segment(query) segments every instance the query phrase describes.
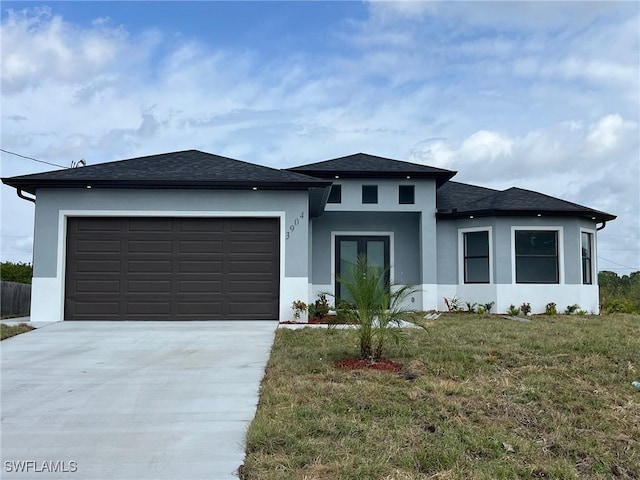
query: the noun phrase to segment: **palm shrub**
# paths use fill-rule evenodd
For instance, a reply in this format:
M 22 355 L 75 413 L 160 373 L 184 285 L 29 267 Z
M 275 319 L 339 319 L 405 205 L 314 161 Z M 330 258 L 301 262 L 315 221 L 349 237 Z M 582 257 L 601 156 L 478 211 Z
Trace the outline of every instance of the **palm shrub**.
M 348 321 L 356 325 L 360 349 L 361 358 L 377 361 L 381 359 L 384 348 L 388 340 L 393 340 L 397 345 L 403 340 L 402 331 L 399 327 L 400 321 L 404 319 L 409 320 L 411 312 L 403 306 L 403 301 L 417 290 L 411 286 L 398 286 L 389 284 L 386 280 L 386 270 L 376 267 L 367 266 L 366 256 L 360 255 L 348 275 L 337 279 L 349 297 L 349 302 L 341 302 L 340 315 Z

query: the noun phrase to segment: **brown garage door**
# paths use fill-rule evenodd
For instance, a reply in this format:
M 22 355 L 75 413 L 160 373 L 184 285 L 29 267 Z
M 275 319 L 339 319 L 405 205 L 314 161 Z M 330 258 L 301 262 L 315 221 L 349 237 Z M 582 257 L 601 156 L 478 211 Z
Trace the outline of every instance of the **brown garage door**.
M 278 319 L 279 277 L 279 220 L 271 218 L 96 218 L 68 218 L 65 288 L 65 320 L 225 320 Z

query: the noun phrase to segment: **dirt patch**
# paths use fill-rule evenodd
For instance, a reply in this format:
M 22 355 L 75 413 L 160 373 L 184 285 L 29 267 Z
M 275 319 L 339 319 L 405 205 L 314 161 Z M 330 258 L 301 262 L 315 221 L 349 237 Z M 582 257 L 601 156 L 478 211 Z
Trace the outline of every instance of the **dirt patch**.
M 400 371 L 402 367 L 401 365 L 390 360 L 384 359 L 376 361 L 359 358 L 348 358 L 335 363 L 335 367 L 342 369 L 349 370 L 364 369 L 368 369 L 393 372 L 396 373 Z

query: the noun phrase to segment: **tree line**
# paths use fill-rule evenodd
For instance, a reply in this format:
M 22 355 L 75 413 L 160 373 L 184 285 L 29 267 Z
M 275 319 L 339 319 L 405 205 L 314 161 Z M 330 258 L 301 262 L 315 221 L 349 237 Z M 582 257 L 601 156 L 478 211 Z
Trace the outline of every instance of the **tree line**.
M 602 311 L 609 313 L 640 313 L 640 271 L 634 272 L 628 275 L 618 276 L 615 272 L 607 271 L 601 271 L 598 275 L 598 279 L 600 295 L 600 303 Z

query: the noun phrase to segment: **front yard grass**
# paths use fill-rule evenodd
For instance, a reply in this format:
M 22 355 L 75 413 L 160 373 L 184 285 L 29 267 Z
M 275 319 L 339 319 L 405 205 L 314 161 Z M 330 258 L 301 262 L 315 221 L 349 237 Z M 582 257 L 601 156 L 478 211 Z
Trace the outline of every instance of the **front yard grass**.
M 262 384 L 258 411 L 248 431 L 245 463 L 240 472 L 243 479 L 506 479 L 531 478 L 580 479 L 640 479 L 640 391 L 631 386 L 631 381 L 640 380 L 640 316 L 624 315 L 596 317 L 561 316 L 534 317 L 531 323 L 461 314 L 444 316 L 428 324 L 427 331 L 409 328 L 406 348 L 390 347 L 385 356 L 404 365 L 400 374 L 365 370 L 346 371 L 335 368 L 334 362 L 359 354 L 354 331 L 317 329 L 279 329 Z

